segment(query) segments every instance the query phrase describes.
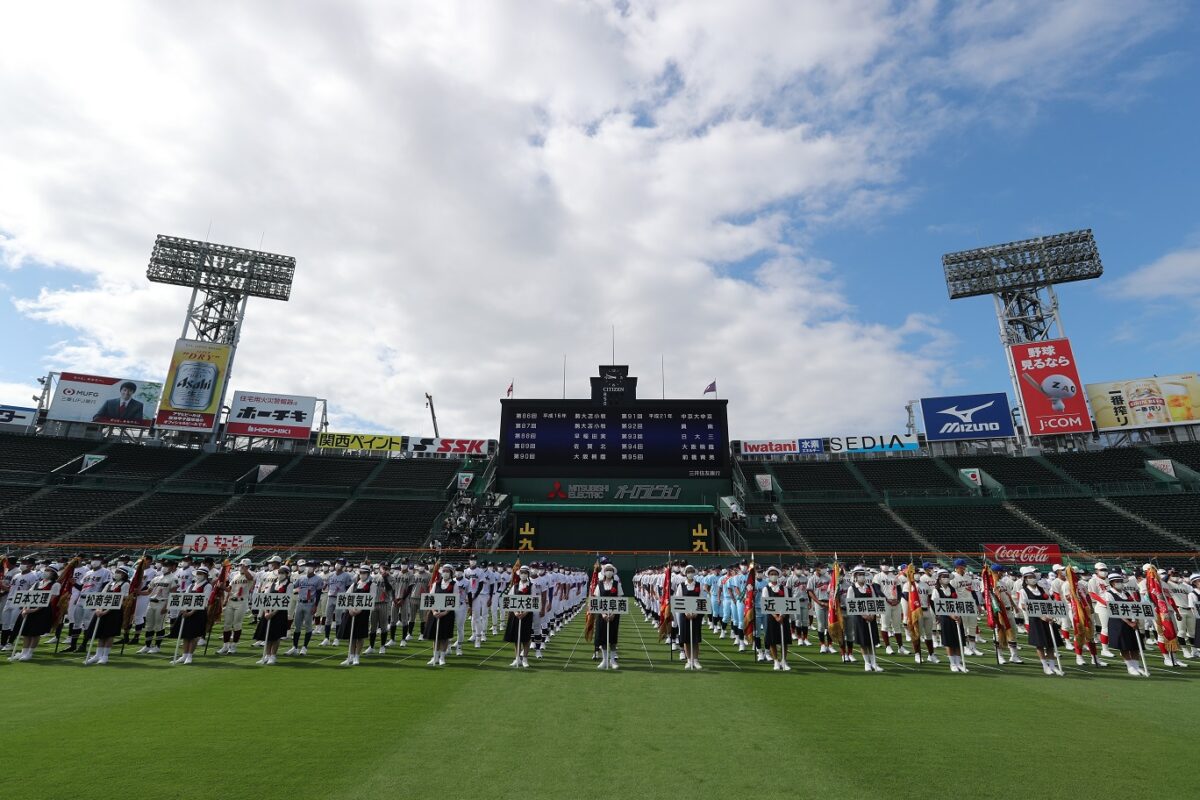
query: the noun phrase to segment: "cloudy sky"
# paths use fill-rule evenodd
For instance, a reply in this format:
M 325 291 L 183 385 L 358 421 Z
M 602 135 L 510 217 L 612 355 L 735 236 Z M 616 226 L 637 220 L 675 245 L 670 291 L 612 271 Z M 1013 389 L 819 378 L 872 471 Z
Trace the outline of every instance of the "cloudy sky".
M 518 397 L 559 396 L 565 353 L 569 396 L 583 396 L 597 364 L 609 361 L 613 325 L 617 360 L 643 378 L 642 396 L 658 396 L 663 358 L 667 396 L 694 397 L 716 379 L 736 438 L 891 430 L 903 425 L 905 401 L 928 394 L 1008 390 L 990 299 L 947 301 L 939 257 L 949 251 L 1086 227 L 1094 228 L 1106 269 L 1104 279 L 1062 289 L 1063 315 L 1086 381 L 1200 369 L 1200 262 L 1198 13 L 1183 2 L 980 0 L 957 2 L 456 2 L 334 3 L 8 4 L 0 28 L 0 403 L 28 405 L 36 376 L 55 369 L 162 380 L 189 293 L 145 281 L 146 260 L 158 232 L 292 254 L 298 265 L 291 302 L 251 301 L 233 380 L 236 388 L 328 397 L 334 429 L 430 434 L 423 393 L 434 393 L 443 435 L 497 435 L 500 396 L 513 378 Z

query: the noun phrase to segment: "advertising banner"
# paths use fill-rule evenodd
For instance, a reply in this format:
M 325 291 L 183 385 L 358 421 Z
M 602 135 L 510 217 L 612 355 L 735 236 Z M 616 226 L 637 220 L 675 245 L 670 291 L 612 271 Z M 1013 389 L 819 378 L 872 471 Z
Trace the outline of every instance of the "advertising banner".
M 38 410 L 34 408 L 0 405 L 0 430 L 17 431 L 27 431 L 36 425 Z
M 231 345 L 180 339 L 176 343 L 157 417 L 157 424 L 160 429 L 197 432 L 210 432 L 215 426 L 222 398 L 222 389 L 226 380 L 231 352 Z
M 1179 374 L 1110 382 L 1087 384 L 1085 390 L 1099 430 L 1106 431 L 1125 429 L 1190 424 L 1200 420 L 1200 376 L 1195 373 Z
M 920 400 L 927 441 L 934 441 L 1006 438 L 1015 436 L 1015 429 L 1009 410 L 1008 399 L 1006 393 L 991 393 L 970 395 L 924 398 Z
M 185 534 L 181 553 L 199 555 L 237 555 L 248 552 L 253 548 L 254 536 L 230 535 L 205 535 Z
M 915 451 L 919 449 L 918 437 L 912 434 L 885 433 L 881 434 L 857 434 L 829 437 L 829 453 L 856 453 L 902 451 Z
M 48 419 L 66 422 L 79 422 L 105 425 L 149 428 L 154 422 L 163 384 L 129 379 L 65 372 L 60 375 L 48 414 Z
M 1061 562 L 1061 552 L 1058 544 L 984 544 L 985 556 L 987 560 L 1005 564 L 1034 565 L 1048 565 Z
M 1028 433 L 1033 436 L 1092 432 L 1092 426 L 1085 396 L 1079 389 L 1081 382 L 1069 340 L 1060 339 L 1047 341 L 1014 345 L 1010 347 L 1010 355 L 1017 379 L 1020 401 Z
M 225 431 L 231 435 L 308 440 L 311 432 L 317 399 L 313 397 L 282 395 L 242 391 L 235 391 L 229 404 L 230 410 Z
M 316 444 L 317 448 L 386 452 L 405 452 L 405 437 L 383 434 L 349 433 L 334 433 L 324 432 L 317 435 Z
M 488 441 L 484 439 L 458 439 L 406 437 L 406 448 L 409 452 L 472 455 L 485 455 L 488 450 Z
M 818 438 L 802 439 L 745 440 L 741 441 L 741 452 L 742 456 L 765 455 L 787 455 L 818 454 L 823 452 L 822 440 Z

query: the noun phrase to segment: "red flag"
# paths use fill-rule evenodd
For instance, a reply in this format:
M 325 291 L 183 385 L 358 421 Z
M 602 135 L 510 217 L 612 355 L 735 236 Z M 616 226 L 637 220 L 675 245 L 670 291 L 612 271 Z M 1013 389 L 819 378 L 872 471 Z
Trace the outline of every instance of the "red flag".
M 671 579 L 671 564 L 669 558 L 664 568 L 663 582 L 659 601 L 660 605 L 659 610 L 659 640 L 669 637 L 671 628 L 670 599 L 671 589 L 670 585 Z
M 756 601 L 755 593 L 756 589 L 756 564 L 752 561 L 749 567 L 743 605 L 743 628 L 745 637 L 753 636 L 755 629 Z
M 52 628 L 56 628 L 60 625 L 69 605 L 74 584 L 74 572 L 81 560 L 77 557 L 70 560 L 59 575 L 60 592 L 58 596 L 51 601 L 53 607 L 52 620 Z
M 1146 588 L 1151 602 L 1154 606 L 1157 620 L 1164 642 L 1163 646 L 1167 652 L 1176 652 L 1179 648 L 1175 623 L 1176 605 L 1168 592 L 1164 591 L 1157 569 L 1151 566 L 1146 572 Z
M 598 559 L 594 564 L 586 595 L 589 599 L 593 594 L 597 584 L 600 566 Z M 595 616 L 589 612 L 585 615 L 585 630 L 584 635 L 586 639 L 591 640 L 594 634 Z
M 840 641 L 844 638 L 842 611 L 840 605 L 839 593 L 841 578 L 839 564 L 835 559 L 832 567 L 828 593 L 828 614 L 829 632 L 831 637 Z
M 1005 630 L 1011 630 L 1013 626 L 1006 609 L 999 596 L 1000 588 L 995 574 L 986 562 L 982 571 L 983 597 L 985 598 L 986 606 L 987 623 L 988 627 L 994 629 L 998 626 Z
M 1069 565 L 1066 569 L 1067 580 L 1066 581 L 1069 593 L 1070 602 L 1074 613 L 1075 627 L 1075 636 L 1077 640 L 1081 638 L 1089 642 L 1093 629 L 1090 608 L 1081 595 L 1075 577 L 1075 569 Z
M 211 636 L 211 632 L 222 609 L 223 596 L 227 587 L 230 561 L 226 559 L 213 585 L 211 594 L 206 609 L 206 623 L 207 627 L 206 636 Z
M 908 607 L 909 611 L 908 618 L 908 625 L 911 637 L 914 644 L 914 649 L 919 651 L 920 633 L 920 622 L 922 611 L 918 581 L 916 575 L 915 564 L 908 564 L 905 575 L 909 586 Z

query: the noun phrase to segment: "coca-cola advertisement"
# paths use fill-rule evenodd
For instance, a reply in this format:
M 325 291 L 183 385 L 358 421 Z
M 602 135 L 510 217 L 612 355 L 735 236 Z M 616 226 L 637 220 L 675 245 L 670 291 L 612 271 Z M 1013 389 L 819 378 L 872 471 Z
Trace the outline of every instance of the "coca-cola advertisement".
M 1061 552 L 1058 544 L 984 544 L 985 555 L 988 560 L 1003 564 L 1032 565 L 1048 565 L 1061 562 Z

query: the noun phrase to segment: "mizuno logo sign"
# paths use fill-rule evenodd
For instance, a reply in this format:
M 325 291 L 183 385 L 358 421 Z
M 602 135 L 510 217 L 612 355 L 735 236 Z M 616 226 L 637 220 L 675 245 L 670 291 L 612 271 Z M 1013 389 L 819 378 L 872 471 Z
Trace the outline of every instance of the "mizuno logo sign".
M 978 412 L 994 405 L 994 400 L 973 408 L 962 410 L 958 410 L 957 405 L 938 411 L 938 413 L 950 415 L 956 417 L 963 423 L 968 425 L 972 423 L 973 415 Z

